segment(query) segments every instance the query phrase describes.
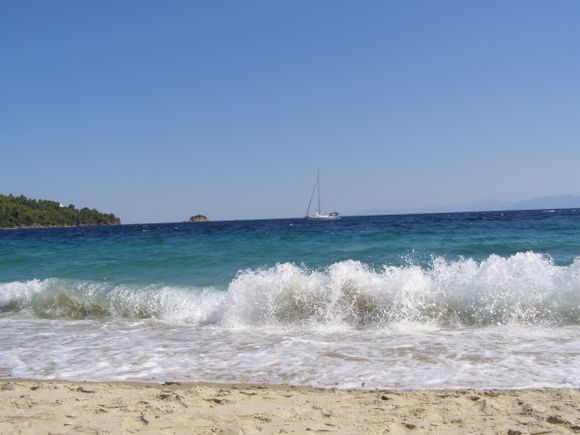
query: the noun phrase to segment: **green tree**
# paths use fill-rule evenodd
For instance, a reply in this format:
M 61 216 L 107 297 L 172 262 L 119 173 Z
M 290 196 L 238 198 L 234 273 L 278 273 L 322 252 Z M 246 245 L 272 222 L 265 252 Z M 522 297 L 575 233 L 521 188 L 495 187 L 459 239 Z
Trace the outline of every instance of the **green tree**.
M 71 204 L 66 207 L 55 201 L 30 199 L 22 195 L 18 196 L 10 195 L 0 195 L 0 228 L 8 228 L 38 226 L 63 226 L 86 225 L 105 225 L 120 224 L 120 219 L 113 214 L 107 214 L 99 212 L 95 209 L 83 208 L 80 211 Z

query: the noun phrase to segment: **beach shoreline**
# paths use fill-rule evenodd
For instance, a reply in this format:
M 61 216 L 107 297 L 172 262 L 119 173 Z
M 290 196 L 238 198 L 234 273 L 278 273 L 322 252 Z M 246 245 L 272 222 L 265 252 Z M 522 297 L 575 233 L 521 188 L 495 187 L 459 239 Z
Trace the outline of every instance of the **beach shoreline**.
M 163 384 L 131 382 L 83 382 L 18 379 L 2 379 L 0 383 L 0 433 L 217 433 L 226 434 L 259 433 L 269 434 L 286 433 L 464 433 L 580 433 L 580 389 L 485 390 L 477 389 L 421 390 L 362 390 L 324 389 L 302 386 L 259 384 L 223 384 L 167 382 Z

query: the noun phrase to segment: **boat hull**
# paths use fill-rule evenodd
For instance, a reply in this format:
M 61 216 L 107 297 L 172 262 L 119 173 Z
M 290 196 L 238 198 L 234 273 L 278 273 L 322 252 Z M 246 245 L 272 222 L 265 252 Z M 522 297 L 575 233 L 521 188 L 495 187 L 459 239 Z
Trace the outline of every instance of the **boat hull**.
M 338 215 L 336 216 L 326 215 L 312 215 L 308 216 L 304 217 L 308 220 L 327 221 L 340 220 L 342 216 Z

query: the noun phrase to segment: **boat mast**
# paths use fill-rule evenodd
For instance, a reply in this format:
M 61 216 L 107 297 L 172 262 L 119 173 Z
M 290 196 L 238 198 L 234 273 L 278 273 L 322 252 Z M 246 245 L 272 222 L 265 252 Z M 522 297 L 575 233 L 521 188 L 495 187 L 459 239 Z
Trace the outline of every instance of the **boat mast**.
M 313 198 L 313 197 L 318 185 L 318 177 L 317 180 L 313 188 L 310 199 L 308 205 L 306 213 L 306 217 L 310 216 L 309 215 L 309 212 Z
M 318 195 L 318 213 L 320 216 L 321 212 L 320 197 L 320 190 L 319 173 L 319 168 L 317 171 L 317 177 Z

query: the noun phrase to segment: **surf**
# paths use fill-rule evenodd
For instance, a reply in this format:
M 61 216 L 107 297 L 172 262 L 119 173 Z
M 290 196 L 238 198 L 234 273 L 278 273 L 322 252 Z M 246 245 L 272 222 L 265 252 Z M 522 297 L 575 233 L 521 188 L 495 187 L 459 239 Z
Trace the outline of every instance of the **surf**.
M 0 283 L 0 311 L 6 315 L 12 313 L 40 318 L 79 319 L 87 318 L 150 319 L 201 326 L 238 327 L 250 326 L 288 328 L 313 328 L 323 326 L 337 326 L 354 329 L 377 329 L 400 323 L 431 324 L 446 327 L 481 327 L 513 323 L 524 325 L 580 325 L 580 256 L 567 266 L 556 265 L 549 256 L 530 251 L 505 257 L 491 255 L 480 262 L 470 258 L 451 261 L 435 256 L 427 267 L 413 264 L 375 266 L 352 260 L 337 262 L 325 268 L 312 268 L 288 262 L 269 267 L 240 270 L 226 287 L 170 286 L 154 283 L 143 285 L 52 278 Z

